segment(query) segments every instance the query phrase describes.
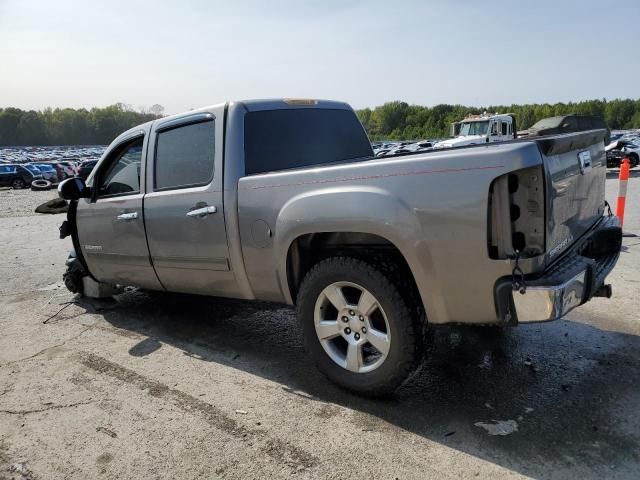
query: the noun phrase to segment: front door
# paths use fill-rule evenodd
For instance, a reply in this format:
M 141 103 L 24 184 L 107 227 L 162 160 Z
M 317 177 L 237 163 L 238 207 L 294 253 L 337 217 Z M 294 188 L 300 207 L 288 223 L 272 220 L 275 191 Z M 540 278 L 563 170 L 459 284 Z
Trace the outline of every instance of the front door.
M 150 128 L 147 126 L 125 137 L 109 150 L 107 157 L 97 165 L 95 174 L 89 182 L 92 187 L 92 199 L 79 199 L 76 217 L 79 244 L 90 272 L 97 280 L 107 283 L 137 286 L 152 289 L 162 289 L 151 264 L 144 231 L 143 204 L 145 157 L 148 136 Z
M 192 114 L 156 123 L 151 134 L 150 165 L 147 175 L 147 192 L 144 205 L 145 220 L 151 258 L 159 279 L 165 288 L 170 291 L 211 295 L 228 295 L 237 290 L 236 283 L 230 267 L 225 224 L 223 198 L 223 107 L 208 112 Z

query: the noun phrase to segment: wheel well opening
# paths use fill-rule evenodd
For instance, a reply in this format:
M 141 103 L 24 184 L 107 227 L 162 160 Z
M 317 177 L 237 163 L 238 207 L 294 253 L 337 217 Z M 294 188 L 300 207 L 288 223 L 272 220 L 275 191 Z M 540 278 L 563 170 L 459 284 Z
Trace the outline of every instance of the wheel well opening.
M 354 232 L 322 232 L 303 235 L 295 239 L 290 246 L 287 255 L 287 279 L 292 298 L 295 304 L 301 283 L 307 273 L 316 263 L 330 257 L 339 256 L 348 256 L 379 265 L 384 273 L 394 277 L 399 281 L 406 283 L 416 301 L 420 302 L 420 298 L 414 277 L 404 257 L 396 246 L 385 238 L 374 234 Z

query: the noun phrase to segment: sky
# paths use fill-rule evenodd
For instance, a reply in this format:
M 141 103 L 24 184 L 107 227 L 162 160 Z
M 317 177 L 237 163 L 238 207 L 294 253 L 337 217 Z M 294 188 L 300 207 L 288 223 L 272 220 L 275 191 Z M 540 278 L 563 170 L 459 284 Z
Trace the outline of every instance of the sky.
M 161 104 L 169 114 L 230 100 L 290 97 L 334 99 L 349 102 L 354 108 L 373 107 L 394 99 L 427 106 L 445 103 L 479 106 L 640 97 L 640 1 L 566 0 L 507 1 L 479 0 L 368 1 L 346 0 L 230 0 L 129 1 L 113 0 L 0 0 L 0 105 L 39 110 L 48 107 L 99 107 L 119 102 L 137 107 Z

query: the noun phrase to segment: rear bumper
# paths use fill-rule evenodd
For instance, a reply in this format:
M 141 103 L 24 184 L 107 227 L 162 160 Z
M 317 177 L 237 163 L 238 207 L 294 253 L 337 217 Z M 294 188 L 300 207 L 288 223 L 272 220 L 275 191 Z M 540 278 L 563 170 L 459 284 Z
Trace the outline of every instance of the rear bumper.
M 606 277 L 616 264 L 622 246 L 622 231 L 617 217 L 604 217 L 582 239 L 541 274 L 525 276 L 526 288 L 525 294 L 513 290 L 511 277 L 502 278 L 496 284 L 496 304 L 498 315 L 503 322 L 514 323 L 541 322 L 560 318 L 576 307 L 585 303 L 598 293 L 604 282 Z

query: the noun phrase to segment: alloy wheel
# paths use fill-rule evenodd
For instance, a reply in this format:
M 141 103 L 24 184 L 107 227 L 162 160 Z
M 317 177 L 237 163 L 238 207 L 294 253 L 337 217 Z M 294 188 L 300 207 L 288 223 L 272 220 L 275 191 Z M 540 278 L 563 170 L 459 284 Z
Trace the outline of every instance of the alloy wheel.
M 325 352 L 336 364 L 354 373 L 366 373 L 374 370 L 383 364 L 390 350 L 391 336 L 387 316 L 375 296 L 364 287 L 350 282 L 335 282 L 323 289 L 316 302 L 314 312 L 314 321 L 316 334 Z

